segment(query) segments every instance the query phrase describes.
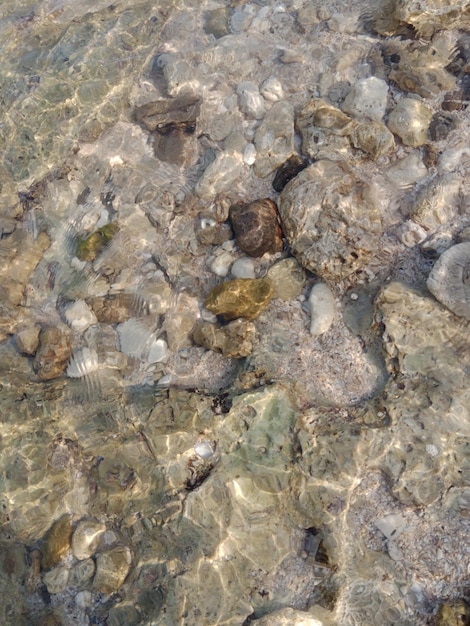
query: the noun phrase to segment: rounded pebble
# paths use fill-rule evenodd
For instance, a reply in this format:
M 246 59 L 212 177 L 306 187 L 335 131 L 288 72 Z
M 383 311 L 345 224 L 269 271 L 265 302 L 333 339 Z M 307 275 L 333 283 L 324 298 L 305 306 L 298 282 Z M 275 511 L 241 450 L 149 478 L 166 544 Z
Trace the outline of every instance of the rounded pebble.
M 310 334 L 314 336 L 318 336 L 328 331 L 332 324 L 335 316 L 335 299 L 329 287 L 324 283 L 317 283 L 312 289 L 308 301 L 311 314 Z
M 267 253 L 273 254 L 281 251 L 283 247 L 282 236 L 276 204 L 269 198 L 254 201 L 246 205 L 238 204 L 231 206 L 229 214 L 238 247 L 244 252 L 250 256 L 255 257 L 260 257 Z
M 436 299 L 458 316 L 470 321 L 470 242 L 464 242 L 453 246 L 442 254 L 432 269 L 427 281 L 427 286 Z
M 242 257 L 234 262 L 231 267 L 231 273 L 234 278 L 248 278 L 255 279 L 255 266 L 254 261 L 250 258 L 246 257 Z

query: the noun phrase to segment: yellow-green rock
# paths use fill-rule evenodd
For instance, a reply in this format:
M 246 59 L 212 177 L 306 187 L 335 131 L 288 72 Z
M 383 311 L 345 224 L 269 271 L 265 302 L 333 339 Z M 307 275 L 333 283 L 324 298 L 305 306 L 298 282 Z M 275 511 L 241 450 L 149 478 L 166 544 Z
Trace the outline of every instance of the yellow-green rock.
M 236 279 L 223 282 L 212 290 L 207 297 L 204 306 L 216 315 L 220 315 L 227 321 L 233 320 L 242 317 L 251 320 L 255 318 L 267 307 L 273 296 L 273 286 L 271 280 L 267 278 L 259 279 Z
M 119 230 L 119 226 L 115 223 L 109 223 L 99 229 L 87 237 L 78 239 L 76 255 L 79 260 L 84 261 L 93 261 Z
M 464 626 L 470 624 L 470 609 L 468 604 L 462 599 L 456 599 L 456 600 L 444 602 L 441 606 L 436 616 L 436 626 Z
M 43 570 L 49 570 L 56 566 L 67 553 L 70 547 L 72 531 L 71 518 L 69 515 L 65 515 L 56 521 L 51 527 L 46 536 L 43 546 L 41 547 L 42 557 L 41 565 Z

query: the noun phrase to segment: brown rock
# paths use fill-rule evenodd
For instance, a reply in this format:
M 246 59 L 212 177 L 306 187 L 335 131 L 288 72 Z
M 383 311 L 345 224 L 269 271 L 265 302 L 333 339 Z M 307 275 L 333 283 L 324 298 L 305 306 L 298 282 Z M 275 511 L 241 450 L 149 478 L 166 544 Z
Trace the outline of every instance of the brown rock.
M 252 352 L 255 335 L 255 328 L 252 323 L 242 319 L 237 319 L 223 327 L 207 322 L 202 322 L 197 325 L 193 334 L 193 339 L 196 344 L 220 353 L 229 358 L 242 358 L 248 356 Z
M 237 244 L 242 251 L 251 256 L 256 257 L 260 257 L 267 252 L 272 254 L 282 251 L 283 246 L 282 237 L 282 232 L 279 223 L 279 218 L 276 204 L 271 199 L 260 199 L 245 205 L 233 205 L 230 209 L 229 215 L 235 234 Z
M 71 515 L 64 515 L 53 524 L 47 534 L 43 545 L 41 549 L 42 555 L 42 559 L 41 563 L 42 569 L 47 571 L 59 564 L 62 559 L 67 553 L 70 547 L 72 531 L 71 519 Z
M 135 294 L 125 293 L 117 293 L 102 297 L 98 296 L 86 299 L 86 303 L 90 306 L 99 322 L 110 324 L 114 324 L 123 323 L 131 317 L 146 311 L 137 311 L 139 304 L 136 298 Z
M 131 554 L 128 548 L 123 546 L 117 546 L 109 550 L 99 554 L 96 561 L 96 572 L 93 583 L 93 586 L 96 591 L 107 594 L 115 593 L 124 582 L 130 570 L 131 558 Z
M 271 282 L 268 278 L 262 278 L 260 279 L 236 279 L 223 282 L 212 290 L 207 297 L 205 303 L 205 307 L 215 314 L 220 315 L 227 321 L 233 320 L 242 317 L 251 320 L 255 318 L 267 307 L 273 296 L 273 286 Z
M 70 333 L 68 330 L 64 331 L 59 328 L 51 327 L 42 331 L 39 338 L 40 344 L 34 360 L 34 367 L 38 375 L 41 380 L 50 380 L 59 376 L 63 373 L 71 356 L 72 349 Z

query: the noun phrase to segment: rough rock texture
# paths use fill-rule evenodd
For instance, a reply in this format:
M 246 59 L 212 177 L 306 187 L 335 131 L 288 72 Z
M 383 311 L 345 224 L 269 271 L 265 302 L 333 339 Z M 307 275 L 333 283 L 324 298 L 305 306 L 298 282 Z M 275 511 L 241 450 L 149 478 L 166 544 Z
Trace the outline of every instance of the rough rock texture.
M 223 282 L 212 290 L 208 295 L 204 303 L 205 307 L 217 315 L 221 315 L 226 321 L 229 321 L 241 317 L 251 320 L 257 317 L 269 304 L 273 295 L 273 287 L 271 281 L 266 278 L 261 279 L 235 279 Z
M 42 330 L 39 336 L 39 346 L 34 361 L 34 366 L 40 380 L 51 380 L 61 375 L 65 370 L 72 352 L 72 346 L 70 332 L 67 328 L 52 327 Z
M 292 105 L 284 100 L 280 102 L 276 102 L 266 114 L 255 134 L 254 142 L 257 150 L 257 156 L 254 166 L 257 177 L 263 178 L 267 176 L 285 162 L 294 152 L 294 111 Z
M 254 257 L 259 257 L 266 253 L 272 254 L 282 251 L 283 244 L 282 239 L 282 233 L 279 223 L 279 217 L 276 204 L 271 199 L 263 199 L 261 200 L 256 200 L 246 205 L 232 205 L 229 214 L 238 247 L 247 254 Z
M 467 320 L 470 320 L 470 242 L 465 242 L 453 246 L 443 253 L 432 269 L 427 281 L 427 287 L 437 299 L 455 314 Z
M 240 319 L 231 322 L 222 328 L 208 322 L 200 322 L 193 332 L 193 339 L 196 344 L 221 353 L 228 358 L 242 358 L 247 356 L 252 352 L 255 329 L 254 325 L 247 321 Z
M 294 255 L 303 266 L 327 280 L 338 280 L 362 268 L 377 248 L 381 222 L 374 191 L 368 182 L 362 179 L 352 171 L 346 163 L 321 160 L 299 173 L 284 189 L 280 196 L 279 209 L 284 232 L 288 240 Z

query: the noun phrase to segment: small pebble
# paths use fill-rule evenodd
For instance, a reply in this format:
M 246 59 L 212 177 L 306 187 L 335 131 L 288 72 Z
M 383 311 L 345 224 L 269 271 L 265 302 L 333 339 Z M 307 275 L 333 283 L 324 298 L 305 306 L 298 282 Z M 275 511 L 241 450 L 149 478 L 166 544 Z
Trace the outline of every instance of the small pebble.
M 233 263 L 233 259 L 232 255 L 228 252 L 224 251 L 221 255 L 216 256 L 210 267 L 211 271 L 218 276 L 223 277 L 227 276 L 229 272 L 230 267 Z
M 269 101 L 274 102 L 284 99 L 284 94 L 283 90 L 282 85 L 278 79 L 270 75 L 261 85 L 260 92 L 265 99 Z
M 246 257 L 242 257 L 234 262 L 231 267 L 231 273 L 234 278 L 255 278 L 255 266 L 254 261 L 250 258 Z
M 310 333 L 314 336 L 318 336 L 328 331 L 332 324 L 336 313 L 334 296 L 326 283 L 317 283 L 312 289 L 309 298 L 309 306 L 311 314 L 311 318 Z

